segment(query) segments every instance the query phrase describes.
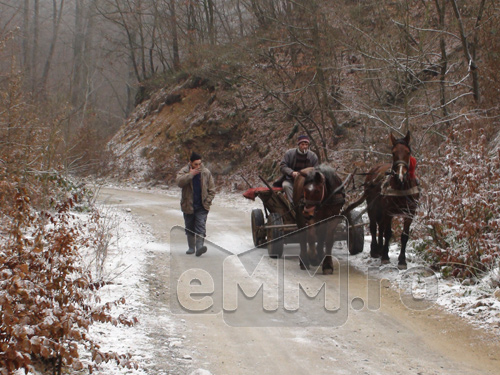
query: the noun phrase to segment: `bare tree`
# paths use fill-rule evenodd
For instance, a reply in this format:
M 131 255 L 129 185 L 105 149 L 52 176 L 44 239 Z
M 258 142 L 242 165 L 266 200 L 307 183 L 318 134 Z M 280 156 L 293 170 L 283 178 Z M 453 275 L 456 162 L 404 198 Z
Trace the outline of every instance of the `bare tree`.
M 450 0 L 454 14 L 458 23 L 459 33 L 463 48 L 464 56 L 469 67 L 472 81 L 472 88 L 473 96 L 476 102 L 480 101 L 479 76 L 476 58 L 476 53 L 477 37 L 476 30 L 479 28 L 485 6 L 486 0 L 481 0 L 479 7 L 474 29 L 472 42 L 469 40 L 461 14 L 460 10 L 457 4 L 456 0 Z
M 214 1 L 212 0 L 203 0 L 203 6 L 205 14 L 205 17 L 209 42 L 212 46 L 213 45 L 215 44 L 216 36 L 215 28 L 214 9 Z
M 33 39 L 31 55 L 31 70 L 30 68 L 31 75 L 30 80 L 31 78 L 31 91 L 35 92 L 37 80 L 37 75 L 38 59 L 39 49 L 40 27 L 40 7 L 39 0 L 34 0 L 34 10 L 32 26 L 33 28 L 32 33 Z
M 29 36 L 30 34 L 29 30 L 30 18 L 30 0 L 24 0 L 23 5 L 23 19 L 22 28 L 23 32 L 22 39 L 22 67 L 27 78 L 31 76 L 30 68 L 31 70 L 30 56 L 30 52 L 29 48 L 30 44 Z
M 53 7 L 52 30 L 52 36 L 47 57 L 42 74 L 40 88 L 39 92 L 44 95 L 47 88 L 47 83 L 55 50 L 62 18 L 63 11 L 65 0 L 60 0 L 58 7 L 57 1 L 53 0 Z
M 439 40 L 440 50 L 441 54 L 440 69 L 440 102 L 442 110 L 443 117 L 448 117 L 447 97 L 446 92 L 446 76 L 448 65 L 448 58 L 446 48 L 446 39 L 444 34 L 446 25 L 445 23 L 446 11 L 446 0 L 435 0 L 435 4 L 438 15 L 439 23 L 439 29 L 441 33 Z
M 179 43 L 177 30 L 178 28 L 177 21 L 177 17 L 175 4 L 175 0 L 170 0 L 170 20 L 172 39 L 173 58 L 173 62 L 174 70 L 180 70 L 180 62 Z
M 75 22 L 74 29 L 73 52 L 73 69 L 70 89 L 71 93 L 71 104 L 75 107 L 79 105 L 81 101 L 82 90 L 83 92 L 84 60 L 85 30 L 85 18 L 86 20 L 85 4 L 84 0 L 75 0 Z

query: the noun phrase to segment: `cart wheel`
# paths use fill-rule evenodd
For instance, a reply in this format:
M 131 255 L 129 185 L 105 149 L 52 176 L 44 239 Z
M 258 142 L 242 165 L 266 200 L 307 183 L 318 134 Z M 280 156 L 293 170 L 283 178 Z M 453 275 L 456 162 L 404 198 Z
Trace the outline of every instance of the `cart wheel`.
M 362 212 L 354 210 L 346 215 L 348 220 L 349 226 L 348 234 L 349 236 L 349 243 L 348 241 L 349 248 L 349 252 L 352 256 L 362 252 L 364 247 L 364 226 L 358 224 L 363 224 L 362 216 Z
M 261 209 L 253 209 L 251 213 L 251 226 L 254 246 L 259 247 L 266 242 L 266 234 L 262 227 L 265 224 L 263 212 Z
M 284 232 L 282 228 L 269 228 L 268 231 L 267 238 L 269 242 L 267 244 L 269 256 L 275 258 L 279 258 L 283 255 L 284 242 L 283 238 Z M 283 220 L 279 213 L 271 213 L 268 220 L 268 225 L 283 225 Z

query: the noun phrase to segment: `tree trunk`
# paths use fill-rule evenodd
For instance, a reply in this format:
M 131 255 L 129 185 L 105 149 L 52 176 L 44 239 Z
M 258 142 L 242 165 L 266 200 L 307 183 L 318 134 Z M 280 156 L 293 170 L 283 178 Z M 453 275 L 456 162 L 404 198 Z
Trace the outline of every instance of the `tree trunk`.
M 211 45 L 215 45 L 215 34 L 214 13 L 214 4 L 213 0 L 204 0 L 205 15 L 207 24 L 207 27 L 209 42 Z
M 34 0 L 34 4 L 33 27 L 33 41 L 31 55 L 31 88 L 32 92 L 35 92 L 37 84 L 37 68 L 38 64 L 39 42 L 39 33 L 40 27 L 39 22 L 39 0 Z
M 75 25 L 73 47 L 73 69 L 70 90 L 71 105 L 76 108 L 80 103 L 83 89 L 82 86 L 83 51 L 84 41 L 84 32 L 83 28 L 84 16 L 84 9 L 83 0 L 75 0 Z
M 187 6 L 187 23 L 188 45 L 188 50 L 189 48 L 188 54 L 191 55 L 193 51 L 193 47 L 195 43 L 195 41 L 196 25 L 197 25 L 195 12 L 193 3 L 190 1 Z
M 122 22 L 121 26 L 123 27 L 126 33 L 127 37 L 127 42 L 129 50 L 129 60 L 131 64 L 136 81 L 139 83 L 143 80 L 140 73 L 136 57 L 136 38 L 135 33 L 130 27 L 125 17 L 125 15 L 120 6 L 120 1 L 116 0 L 115 3 Z M 129 97 L 130 95 L 130 87 L 128 87 L 127 90 Z
M 92 73 L 94 72 L 96 63 L 92 55 L 94 43 L 94 29 L 95 15 L 92 11 L 90 7 L 87 7 L 85 12 L 86 16 L 86 23 L 84 35 L 84 44 L 82 56 L 82 78 L 83 82 L 82 86 L 85 93 L 85 101 L 86 103 L 90 100 L 93 106 L 95 104 L 95 100 L 94 95 L 90 94 L 94 92 L 93 86 L 93 82 L 91 79 Z
M 243 37 L 244 35 L 244 27 L 242 13 L 240 4 L 240 0 L 237 0 L 236 6 L 237 10 L 239 25 L 240 37 Z
M 142 1 L 138 0 L 136 4 L 134 13 L 137 18 L 137 24 L 139 32 L 140 48 L 139 47 L 140 65 L 141 66 L 143 81 L 150 76 L 147 71 L 146 66 L 146 59 L 145 54 L 146 48 L 144 32 L 144 26 L 142 5 Z
M 57 4 L 56 0 L 53 0 L 53 32 L 50 46 L 48 55 L 45 64 L 41 80 L 41 87 L 40 91 L 42 94 L 46 91 L 47 87 L 48 78 L 56 45 L 60 26 L 61 22 L 64 4 L 64 0 L 61 0 L 60 3 L 59 12 L 57 9 Z
M 439 20 L 440 40 L 441 59 L 440 66 L 440 101 L 443 117 L 447 118 L 449 114 L 448 112 L 446 96 L 446 75 L 448 64 L 448 59 L 446 49 L 446 44 L 444 32 L 445 32 L 445 24 L 446 4 L 446 0 L 435 0 L 435 2 L 438 13 Z
M 172 38 L 173 60 L 173 66 L 175 71 L 179 70 L 181 66 L 180 63 L 179 46 L 178 42 L 177 25 L 176 11 L 175 4 L 175 0 L 170 0 L 170 8 L 171 28 Z
M 473 61 L 477 61 L 477 47 L 479 43 L 478 32 L 483 15 L 485 7 L 486 0 L 482 0 L 478 12 L 478 16 L 477 16 L 473 34 L 473 43 L 471 43 L 471 55 Z M 473 81 L 473 89 L 475 97 L 478 102 L 481 100 L 479 84 L 479 73 L 477 68 L 472 71 Z
M 321 45 L 318 15 L 318 7 L 316 3 L 311 0 L 310 7 L 312 22 L 312 38 L 314 58 L 315 62 L 316 78 L 319 88 L 319 94 L 318 98 L 323 118 L 323 113 L 325 113 L 331 123 L 333 131 L 335 137 L 339 136 L 341 130 L 335 115 L 330 107 L 330 102 L 328 98 L 327 85 L 323 65 L 321 49 Z M 326 150 L 327 144 L 325 139 L 326 133 L 326 129 L 323 129 L 320 133 L 321 140 L 323 144 L 323 150 Z M 329 161 L 327 151 L 324 152 L 325 160 Z
M 23 22 L 22 45 L 22 63 L 23 69 L 25 73 L 25 82 L 29 82 L 31 78 L 31 69 L 29 44 L 30 46 L 29 37 L 30 32 L 29 32 L 30 0 L 24 0 L 23 11 Z
M 464 26 L 458 6 L 456 0 L 450 0 L 454 13 L 458 23 L 459 31 L 465 58 L 470 70 L 472 81 L 472 89 L 474 100 L 478 103 L 480 99 L 479 90 L 479 81 L 478 68 L 474 57 L 471 53 L 471 49 L 465 30 Z M 482 0 L 483 6 L 485 0 Z

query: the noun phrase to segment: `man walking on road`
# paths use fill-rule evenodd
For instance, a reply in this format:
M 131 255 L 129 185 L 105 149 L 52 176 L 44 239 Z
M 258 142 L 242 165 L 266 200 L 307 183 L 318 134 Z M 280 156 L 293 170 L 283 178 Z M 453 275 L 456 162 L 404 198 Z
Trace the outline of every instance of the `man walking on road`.
M 176 177 L 176 183 L 182 189 L 181 200 L 181 208 L 184 217 L 188 246 L 187 254 L 191 254 L 196 253 L 196 256 L 200 256 L 207 251 L 207 247 L 203 245 L 206 234 L 206 223 L 210 207 L 215 196 L 215 184 L 211 172 L 202 165 L 201 156 L 195 152 L 192 152 L 189 163 L 179 171 Z

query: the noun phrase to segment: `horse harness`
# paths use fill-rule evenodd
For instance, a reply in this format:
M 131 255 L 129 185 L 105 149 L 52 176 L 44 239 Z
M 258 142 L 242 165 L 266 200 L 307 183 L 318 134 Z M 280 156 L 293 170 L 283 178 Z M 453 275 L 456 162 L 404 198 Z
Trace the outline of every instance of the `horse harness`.
M 382 187 L 381 194 L 383 196 L 395 196 L 404 197 L 419 194 L 420 192 L 420 188 L 419 186 L 415 186 L 409 189 L 404 190 L 400 190 L 394 189 L 390 187 L 389 183 L 385 183 Z
M 420 193 L 421 189 L 418 185 L 412 187 L 408 189 L 402 190 L 392 188 L 390 184 L 391 179 L 394 175 L 394 171 L 392 168 L 391 171 L 387 173 L 381 185 L 381 195 L 386 196 L 405 197 L 415 195 Z
M 390 181 L 398 167 L 403 166 L 406 170 L 406 176 L 409 172 L 410 168 L 409 164 L 402 160 L 398 160 L 393 163 L 390 171 L 386 172 L 386 176 L 383 181 L 381 185 L 381 195 L 386 196 L 395 196 L 404 197 L 419 194 L 421 189 L 418 185 L 405 190 L 393 189 L 390 185 Z M 411 156 L 411 148 L 406 141 L 402 140 L 398 140 L 395 144 L 400 144 L 406 146 L 409 150 Z

